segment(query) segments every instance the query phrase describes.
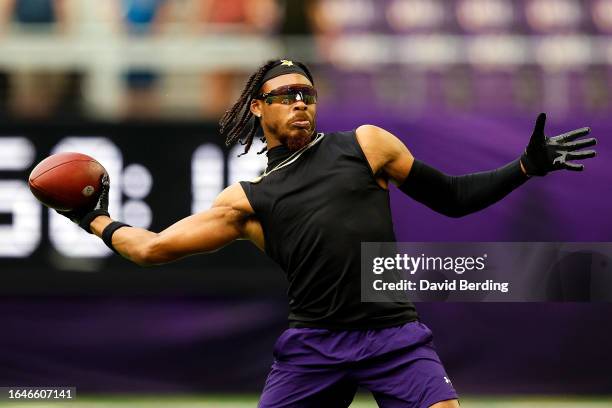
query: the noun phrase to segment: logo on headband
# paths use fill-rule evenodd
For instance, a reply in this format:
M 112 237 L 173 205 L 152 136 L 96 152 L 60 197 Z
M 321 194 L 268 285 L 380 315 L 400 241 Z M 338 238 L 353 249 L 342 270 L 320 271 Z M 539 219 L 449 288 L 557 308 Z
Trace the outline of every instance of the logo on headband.
M 293 61 L 287 60 L 281 60 L 281 66 L 292 66 L 294 65 Z

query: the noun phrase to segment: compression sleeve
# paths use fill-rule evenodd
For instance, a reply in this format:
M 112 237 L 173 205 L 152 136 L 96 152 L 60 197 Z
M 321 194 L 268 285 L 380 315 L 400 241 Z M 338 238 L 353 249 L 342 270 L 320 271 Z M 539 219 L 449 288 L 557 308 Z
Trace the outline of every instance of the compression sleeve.
M 473 213 L 487 207 L 503 198 L 530 178 L 524 174 L 520 167 L 520 158 L 502 167 L 489 171 L 456 176 L 449 176 L 437 170 L 418 160 L 414 161 L 411 171 L 399 189 L 412 198 L 435 211 L 451 217 L 459 217 Z

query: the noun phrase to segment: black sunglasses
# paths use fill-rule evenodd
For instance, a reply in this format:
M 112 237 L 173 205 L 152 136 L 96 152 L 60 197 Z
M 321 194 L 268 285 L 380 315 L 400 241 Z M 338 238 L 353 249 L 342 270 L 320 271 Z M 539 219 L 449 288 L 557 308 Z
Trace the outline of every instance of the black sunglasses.
M 278 103 L 290 105 L 298 101 L 303 101 L 306 105 L 315 104 L 317 103 L 317 93 L 314 87 L 307 85 L 286 85 L 275 89 L 267 93 L 263 93 L 254 98 L 256 99 L 265 101 L 267 104 Z

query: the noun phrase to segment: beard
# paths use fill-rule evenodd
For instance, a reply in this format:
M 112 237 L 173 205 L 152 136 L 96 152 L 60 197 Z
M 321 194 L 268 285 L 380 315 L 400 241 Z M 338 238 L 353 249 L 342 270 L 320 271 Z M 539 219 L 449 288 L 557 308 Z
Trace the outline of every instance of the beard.
M 311 142 L 315 133 L 314 129 L 316 128 L 314 122 L 311 123 L 311 128 L 307 131 L 300 129 L 290 128 L 292 127 L 287 128 L 277 123 L 267 123 L 263 125 L 265 128 L 263 133 L 268 133 L 276 136 L 277 140 L 291 152 L 297 151 Z
M 289 136 L 285 138 L 285 139 L 281 141 L 291 152 L 296 151 L 307 145 L 312 139 L 312 132 L 306 133 L 308 132 L 302 132 L 300 131 L 297 135 L 293 136 Z
M 296 151 L 307 145 L 312 139 L 314 131 L 307 132 L 300 130 L 295 131 L 295 130 L 290 129 L 287 134 L 280 134 L 280 130 L 278 126 L 269 125 L 267 130 L 273 134 L 279 135 L 281 136 L 277 139 L 292 152 Z

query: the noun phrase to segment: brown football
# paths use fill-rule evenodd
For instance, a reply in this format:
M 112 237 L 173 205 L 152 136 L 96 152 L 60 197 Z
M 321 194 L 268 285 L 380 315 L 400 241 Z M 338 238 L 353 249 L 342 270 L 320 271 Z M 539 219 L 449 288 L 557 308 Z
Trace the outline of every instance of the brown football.
M 104 167 L 93 158 L 84 154 L 72 152 L 66 152 L 53 155 L 41 161 L 32 171 L 29 177 L 29 187 L 35 197 L 45 205 L 56 210 L 65 211 L 90 207 L 94 205 L 101 187 L 101 177 L 105 172 Z

